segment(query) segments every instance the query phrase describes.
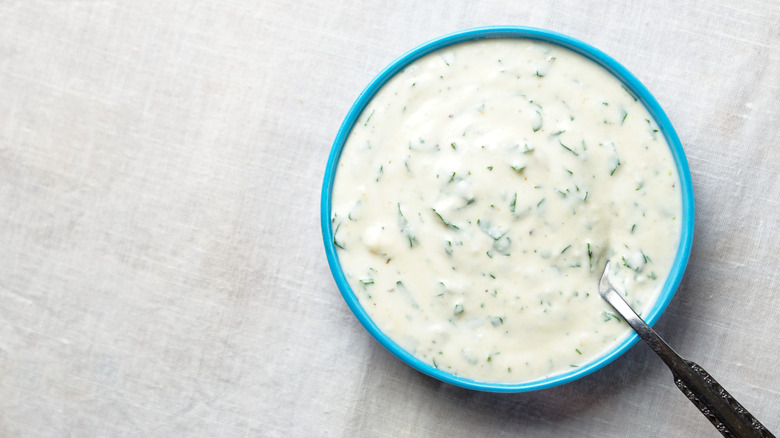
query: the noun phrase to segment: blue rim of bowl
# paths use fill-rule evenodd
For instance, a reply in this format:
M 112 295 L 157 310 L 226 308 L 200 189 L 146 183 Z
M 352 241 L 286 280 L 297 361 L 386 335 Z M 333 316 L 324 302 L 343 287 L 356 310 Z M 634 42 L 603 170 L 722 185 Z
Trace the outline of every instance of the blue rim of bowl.
M 348 112 L 338 132 L 328 159 L 321 196 L 321 224 L 327 259 L 333 276 L 346 303 L 366 330 L 384 347 L 394 355 L 418 371 L 445 382 L 461 387 L 475 390 L 504 393 L 533 391 L 557 386 L 586 376 L 605 366 L 623 354 L 637 342 L 638 336 L 633 332 L 615 348 L 594 360 L 573 370 L 548 377 L 520 383 L 502 383 L 484 382 L 461 377 L 437 369 L 414 356 L 402 348 L 381 331 L 362 307 L 349 285 L 341 268 L 333 241 L 333 232 L 331 218 L 331 198 L 337 165 L 341 152 L 355 122 L 372 98 L 388 80 L 407 66 L 424 55 L 445 47 L 464 42 L 482 39 L 507 38 L 530 39 L 555 44 L 585 56 L 599 64 L 623 82 L 627 89 L 643 103 L 658 125 L 671 149 L 680 179 L 682 198 L 681 238 L 674 263 L 657 301 L 645 319 L 650 326 L 656 322 L 671 300 L 682 278 L 690 255 L 694 228 L 694 207 L 693 190 L 689 168 L 681 143 L 670 121 L 656 100 L 643 84 L 623 66 L 600 50 L 574 38 L 549 30 L 518 26 L 492 26 L 463 30 L 440 37 L 423 44 L 404 54 L 379 73 L 361 93 Z

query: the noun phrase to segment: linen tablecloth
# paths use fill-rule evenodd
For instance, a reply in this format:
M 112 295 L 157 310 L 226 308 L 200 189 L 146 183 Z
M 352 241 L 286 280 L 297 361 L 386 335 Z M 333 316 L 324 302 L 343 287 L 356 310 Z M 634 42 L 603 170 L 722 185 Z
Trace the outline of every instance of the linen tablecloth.
M 319 225 L 319 197 L 327 156 L 344 114 L 371 78 L 402 53 L 437 36 L 470 27 L 505 24 L 539 27 L 565 33 L 600 48 L 632 71 L 654 94 L 674 124 L 690 161 L 697 212 L 694 244 L 686 277 L 656 328 L 681 354 L 700 363 L 772 431 L 780 433 L 780 277 L 780 157 L 777 140 L 780 121 L 780 4 L 776 0 L 648 2 L 367 1 L 196 0 L 72 1 L 0 0 L 0 436 L 184 436 L 337 437 L 612 436 L 663 437 L 718 436 L 711 426 L 673 385 L 669 371 L 641 344 L 602 370 L 570 384 L 537 392 L 505 395 L 476 392 L 450 386 L 416 372 L 383 349 L 357 322 L 338 292 L 326 262 Z

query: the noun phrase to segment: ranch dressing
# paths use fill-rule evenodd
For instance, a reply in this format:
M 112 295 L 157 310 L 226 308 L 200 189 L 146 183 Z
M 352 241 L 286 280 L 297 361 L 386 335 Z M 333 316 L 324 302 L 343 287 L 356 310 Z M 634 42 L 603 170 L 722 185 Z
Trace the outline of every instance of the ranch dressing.
M 599 296 L 595 286 L 607 259 L 613 260 L 613 280 L 640 314 L 648 312 L 657 298 L 673 262 L 681 234 L 681 191 L 672 155 L 653 118 L 619 80 L 589 59 L 556 45 L 521 39 L 490 39 L 453 45 L 422 57 L 393 77 L 374 97 L 357 120 L 340 156 L 332 194 L 332 221 L 338 258 L 349 284 L 367 313 L 383 332 L 411 354 L 441 370 L 476 381 L 518 383 L 562 373 L 588 362 L 626 338 L 631 330 Z

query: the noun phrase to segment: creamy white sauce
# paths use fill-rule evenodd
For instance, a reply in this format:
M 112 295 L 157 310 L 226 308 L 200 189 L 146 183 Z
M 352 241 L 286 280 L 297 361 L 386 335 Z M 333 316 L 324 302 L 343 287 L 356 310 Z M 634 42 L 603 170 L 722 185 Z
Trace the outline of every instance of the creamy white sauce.
M 390 80 L 376 95 L 356 122 L 340 157 L 332 197 L 334 240 L 342 270 L 361 304 L 382 331 L 402 347 L 433 366 L 459 376 L 485 382 L 523 382 L 568 371 L 599 356 L 625 338 L 630 330 L 598 295 L 596 285 L 607 258 L 613 261 L 613 281 L 626 292 L 628 302 L 639 312 L 647 312 L 657 298 L 673 262 L 681 233 L 681 191 L 671 152 L 647 110 L 612 75 L 592 61 L 559 46 L 522 39 L 492 39 L 454 45 L 420 58 Z

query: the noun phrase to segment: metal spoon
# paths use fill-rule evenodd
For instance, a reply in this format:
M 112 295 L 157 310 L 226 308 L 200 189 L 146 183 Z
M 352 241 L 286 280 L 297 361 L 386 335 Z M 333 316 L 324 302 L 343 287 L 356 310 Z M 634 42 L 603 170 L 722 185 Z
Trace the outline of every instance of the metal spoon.
M 739 403 L 699 365 L 681 357 L 649 326 L 639 317 L 615 289 L 608 278 L 610 265 L 608 261 L 599 283 L 599 293 L 624 319 L 670 368 L 676 385 L 686 396 L 710 421 L 724 437 L 775 437 Z

